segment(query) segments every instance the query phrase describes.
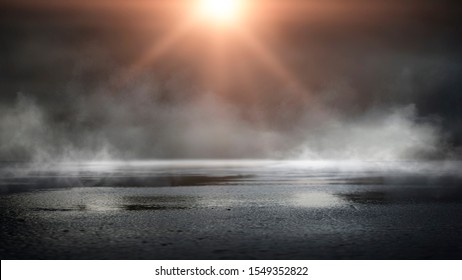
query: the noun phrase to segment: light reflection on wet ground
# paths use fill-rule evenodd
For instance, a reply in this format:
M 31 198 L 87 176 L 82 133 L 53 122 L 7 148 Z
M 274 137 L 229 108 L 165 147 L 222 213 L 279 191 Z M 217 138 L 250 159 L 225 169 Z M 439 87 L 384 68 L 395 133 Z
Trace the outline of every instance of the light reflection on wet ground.
M 220 258 L 249 259 L 342 259 L 462 258 L 462 182 L 459 162 L 392 163 L 240 161 L 190 161 L 186 162 L 113 162 L 76 164 L 42 167 L 4 165 L 0 172 L 0 255 L 2 259 L 14 258 L 155 259 L 213 259 Z

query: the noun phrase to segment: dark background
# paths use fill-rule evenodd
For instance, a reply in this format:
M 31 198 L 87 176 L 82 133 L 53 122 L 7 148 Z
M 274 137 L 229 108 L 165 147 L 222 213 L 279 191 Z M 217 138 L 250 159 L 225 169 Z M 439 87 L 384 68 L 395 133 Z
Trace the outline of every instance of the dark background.
M 459 158 L 462 139 L 461 107 L 462 67 L 461 5 L 456 1 L 425 0 L 391 1 L 366 0 L 294 1 L 253 1 L 253 11 L 242 25 L 261 42 L 294 79 L 290 81 L 278 78 L 243 42 L 222 30 L 211 31 L 202 25 L 192 28 L 165 52 L 135 71 L 130 71 L 136 61 L 174 30 L 189 14 L 191 1 L 73 1 L 6 0 L 0 6 L 0 160 L 19 160 L 137 158 L 352 158 L 374 157 L 378 159 Z M 224 61 L 219 70 L 215 68 L 213 40 L 217 35 L 225 39 Z M 213 77 L 213 72 L 220 72 L 221 78 Z

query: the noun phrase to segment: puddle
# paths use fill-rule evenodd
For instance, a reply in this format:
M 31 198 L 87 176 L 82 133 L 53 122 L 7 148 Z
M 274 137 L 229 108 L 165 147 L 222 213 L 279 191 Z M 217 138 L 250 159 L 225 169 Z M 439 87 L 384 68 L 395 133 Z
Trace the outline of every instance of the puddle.
M 198 198 L 191 196 L 127 196 L 122 199 L 120 204 L 116 206 L 120 209 L 131 211 L 160 210 L 177 210 L 190 209 L 198 206 Z
M 364 204 L 376 204 L 421 203 L 462 203 L 462 187 L 447 187 L 421 188 L 423 187 L 415 188 L 403 188 L 391 187 L 388 189 L 381 189 L 374 191 L 360 191 L 349 193 L 338 193 L 334 195 L 339 198 L 350 202 Z

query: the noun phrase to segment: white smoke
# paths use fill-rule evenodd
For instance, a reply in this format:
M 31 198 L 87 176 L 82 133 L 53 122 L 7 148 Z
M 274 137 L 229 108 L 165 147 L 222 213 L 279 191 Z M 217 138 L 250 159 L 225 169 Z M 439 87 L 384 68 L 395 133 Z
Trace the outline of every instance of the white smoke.
M 237 107 L 212 94 L 202 94 L 181 102 L 162 104 L 152 92 L 146 91 L 122 99 L 110 95 L 98 94 L 76 100 L 74 109 L 78 112 L 72 119 L 56 122 L 34 100 L 18 94 L 16 105 L 11 108 L 1 108 L 0 119 L 0 154 L 2 159 L 44 161 L 61 160 L 78 161 L 82 160 L 196 158 L 243 158 L 329 160 L 391 160 L 416 159 L 440 156 L 444 150 L 444 136 L 435 122 L 420 119 L 414 105 L 386 110 L 373 110 L 350 119 L 317 106 L 307 107 L 306 112 L 297 120 L 283 128 L 258 123 L 244 118 Z
M 14 107 L 9 108 L 5 107 L 0 107 L 0 154 L 3 160 L 29 160 L 34 162 L 63 161 L 101 160 L 110 158 L 111 150 L 107 143 L 96 135 L 86 135 L 81 143 L 74 142 L 71 135 L 66 135 L 66 131 L 59 128 L 48 120 L 44 110 L 32 99 L 22 94 L 18 94 L 17 101 Z
M 358 119 L 348 121 L 337 117 L 330 117 L 321 124 L 317 125 L 313 130 L 307 129 L 305 141 L 295 150 L 299 153 L 298 158 L 307 159 L 337 159 L 360 160 L 392 160 L 415 159 L 422 156 L 428 156 L 438 154 L 443 148 L 444 138 L 442 132 L 432 121 L 419 121 L 416 109 L 414 105 L 384 111 L 375 111 L 365 115 Z

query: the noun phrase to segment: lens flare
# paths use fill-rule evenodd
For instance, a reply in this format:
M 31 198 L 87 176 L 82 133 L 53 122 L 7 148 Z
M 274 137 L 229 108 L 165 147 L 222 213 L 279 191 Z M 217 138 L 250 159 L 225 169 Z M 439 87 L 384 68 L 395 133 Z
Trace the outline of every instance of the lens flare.
M 199 10 L 201 15 L 206 18 L 216 23 L 228 23 L 236 20 L 239 15 L 240 5 L 240 0 L 200 0 L 199 3 Z

